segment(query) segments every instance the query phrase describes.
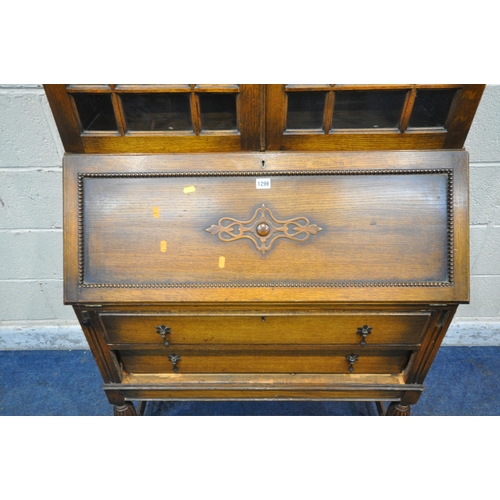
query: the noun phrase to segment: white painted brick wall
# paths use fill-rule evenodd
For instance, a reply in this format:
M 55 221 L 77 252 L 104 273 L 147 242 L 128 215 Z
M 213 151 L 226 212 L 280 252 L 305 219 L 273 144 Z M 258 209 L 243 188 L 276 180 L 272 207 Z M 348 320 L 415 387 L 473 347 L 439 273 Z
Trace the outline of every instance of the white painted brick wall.
M 87 347 L 71 307 L 63 305 L 62 274 L 62 159 L 64 151 L 42 85 L 0 85 L 0 349 L 66 348 Z
M 470 345 L 500 345 L 500 85 L 487 85 L 465 146 L 470 154 L 471 167 L 470 174 L 470 187 L 471 211 L 470 216 L 471 230 L 471 297 L 470 304 L 459 307 L 455 321 L 447 337 L 447 343 L 462 343 L 463 332 L 469 330 L 465 337 Z
M 472 126 L 466 141 L 465 146 L 469 152 L 471 157 L 471 162 L 496 162 L 498 167 L 500 160 L 500 84 L 487 85 L 484 92 Z
M 36 230 L 26 229 L 3 231 L 0 239 L 0 256 L 9 256 L 8 265 L 0 266 L 0 283 L 5 280 L 29 280 L 35 277 L 54 280 L 61 280 L 63 271 L 62 266 L 62 230 L 40 229 Z
M 87 347 L 71 307 L 63 305 L 62 276 L 62 165 L 63 149 L 42 85 L 0 85 L 0 349 L 66 349 Z M 445 342 L 450 345 L 500 345 L 500 85 L 488 85 L 466 143 L 471 162 L 471 305 L 461 306 Z
M 0 228 L 8 230 L 25 229 L 62 229 L 62 168 L 37 168 L 9 167 L 0 169 Z
M 44 92 L 41 86 L 31 86 L 25 87 L 0 85 L 0 167 L 60 167 L 62 155 L 64 150 L 52 117 L 49 105 Z

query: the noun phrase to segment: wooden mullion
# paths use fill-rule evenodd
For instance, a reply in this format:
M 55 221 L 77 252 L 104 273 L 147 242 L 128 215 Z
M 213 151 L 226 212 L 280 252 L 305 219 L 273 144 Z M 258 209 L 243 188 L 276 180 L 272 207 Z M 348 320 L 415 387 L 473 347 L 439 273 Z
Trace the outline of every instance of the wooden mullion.
M 332 127 L 333 114 L 334 98 L 334 93 L 331 89 L 327 93 L 325 100 L 325 104 L 323 124 L 323 130 L 325 134 L 328 134 Z
M 236 128 L 239 134 L 241 134 L 241 129 L 245 127 L 245 123 L 241 123 L 242 121 L 240 117 L 241 117 L 241 109 L 242 105 L 241 98 L 241 93 L 237 93 L 239 94 L 235 96 L 235 102 L 236 124 Z
M 416 89 L 414 88 L 409 92 L 407 93 L 400 120 L 399 128 L 402 133 L 406 132 L 410 118 L 413 108 L 416 96 Z
M 266 151 L 266 115 L 267 111 L 266 102 L 266 91 L 267 85 L 260 85 L 260 145 L 260 151 Z
M 237 118 L 238 126 L 241 136 L 241 149 L 244 151 L 258 151 L 261 147 L 261 122 L 262 102 L 261 85 L 240 85 L 240 92 L 237 98 Z
M 194 132 L 196 136 L 199 136 L 201 131 L 202 126 L 201 121 L 201 115 L 200 108 L 199 99 L 195 92 L 192 91 L 190 95 L 190 103 L 192 123 Z
M 281 150 L 283 143 L 283 135 L 286 125 L 286 111 L 287 101 L 285 89 L 285 86 L 280 84 L 270 84 L 266 86 L 266 150 Z
M 115 114 L 115 118 L 117 122 L 118 128 L 121 136 L 124 136 L 126 132 L 126 122 L 121 100 L 117 94 L 113 92 L 111 96 L 112 100 L 113 109 Z

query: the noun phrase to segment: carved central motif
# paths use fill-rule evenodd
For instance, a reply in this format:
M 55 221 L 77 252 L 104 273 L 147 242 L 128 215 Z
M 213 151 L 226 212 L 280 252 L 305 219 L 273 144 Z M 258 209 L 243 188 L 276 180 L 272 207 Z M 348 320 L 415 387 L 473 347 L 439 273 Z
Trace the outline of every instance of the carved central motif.
M 205 230 L 213 235 L 218 235 L 219 239 L 224 242 L 229 242 L 241 239 L 250 239 L 255 245 L 255 246 L 263 255 L 270 250 L 275 241 L 280 238 L 285 238 L 300 242 L 303 242 L 309 239 L 311 234 L 315 234 L 323 229 L 314 224 L 311 224 L 307 218 L 303 217 L 299 217 L 283 221 L 278 220 L 272 213 L 270 209 L 263 204 L 261 208 L 257 209 L 253 217 L 249 220 L 245 221 L 241 221 L 228 217 L 224 217 L 219 220 L 218 225 L 213 225 Z

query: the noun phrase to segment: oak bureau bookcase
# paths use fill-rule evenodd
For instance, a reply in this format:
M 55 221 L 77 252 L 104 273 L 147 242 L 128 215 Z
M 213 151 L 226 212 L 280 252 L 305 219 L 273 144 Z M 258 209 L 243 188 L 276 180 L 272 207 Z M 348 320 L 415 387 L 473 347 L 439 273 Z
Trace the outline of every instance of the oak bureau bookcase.
M 424 380 L 459 304 L 469 301 L 468 155 L 463 146 L 485 85 L 352 85 L 330 84 L 306 85 L 86 85 L 73 84 L 44 86 L 64 145 L 64 260 L 65 302 L 74 308 L 104 380 L 104 390 L 117 415 L 142 415 L 146 400 L 374 400 L 381 414 L 408 415 L 424 389 Z

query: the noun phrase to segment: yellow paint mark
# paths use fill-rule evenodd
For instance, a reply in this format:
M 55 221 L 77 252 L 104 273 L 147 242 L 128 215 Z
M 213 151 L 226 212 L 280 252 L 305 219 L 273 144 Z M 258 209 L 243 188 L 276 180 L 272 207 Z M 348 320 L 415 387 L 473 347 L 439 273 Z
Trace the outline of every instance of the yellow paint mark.
M 183 190 L 184 193 L 187 194 L 195 192 L 195 187 L 193 186 L 187 186 L 189 187 L 185 187 Z
M 158 206 L 154 206 L 153 209 L 153 214 L 154 218 L 159 218 L 160 214 L 160 210 Z
M 166 252 L 167 248 L 167 242 L 164 240 L 162 240 L 160 244 L 160 249 L 162 253 Z
M 225 267 L 225 258 L 224 256 L 220 256 L 219 259 L 219 268 L 221 268 L 221 269 Z

